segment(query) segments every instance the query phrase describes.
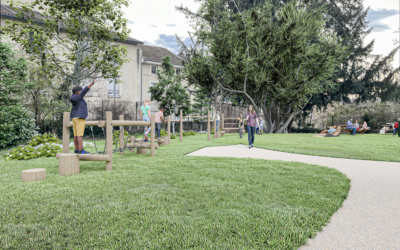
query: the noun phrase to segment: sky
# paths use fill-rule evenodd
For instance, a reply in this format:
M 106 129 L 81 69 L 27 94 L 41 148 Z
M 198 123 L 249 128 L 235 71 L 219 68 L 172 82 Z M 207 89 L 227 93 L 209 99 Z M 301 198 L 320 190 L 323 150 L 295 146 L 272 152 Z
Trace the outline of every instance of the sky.
M 131 4 L 128 8 L 124 8 L 125 16 L 129 21 L 128 27 L 132 30 L 129 36 L 144 42 L 149 45 L 161 46 L 167 48 L 177 55 L 179 49 L 176 42 L 175 34 L 181 37 L 187 45 L 190 40 L 187 32 L 192 30 L 188 21 L 183 14 L 175 10 L 175 6 L 182 6 L 187 7 L 194 12 L 201 5 L 193 0 L 131 0 Z M 399 12 L 400 6 L 400 0 L 364 0 L 364 7 L 371 7 L 367 18 L 370 22 L 369 24 L 373 29 L 372 33 L 365 38 L 365 44 L 375 39 L 373 54 L 387 55 L 395 48 L 393 40 L 400 40 L 400 33 L 393 33 L 399 28 L 400 18 Z M 394 67 L 399 67 L 400 60 L 400 54 L 398 51 L 392 63 Z

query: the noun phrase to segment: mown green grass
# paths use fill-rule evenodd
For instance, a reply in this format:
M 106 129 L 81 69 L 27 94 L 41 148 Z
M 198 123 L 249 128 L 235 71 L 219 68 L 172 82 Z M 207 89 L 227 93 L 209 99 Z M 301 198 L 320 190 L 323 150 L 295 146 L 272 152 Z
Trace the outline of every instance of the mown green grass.
M 80 162 L 80 175 L 58 176 L 58 161 L 53 158 L 6 162 L 0 158 L 0 249 L 296 249 L 325 225 L 347 196 L 351 181 L 343 174 L 336 170 L 324 167 L 293 162 L 271 161 L 256 159 L 197 157 L 185 156 L 189 153 L 207 146 L 234 145 L 244 141 L 231 134 L 208 142 L 205 135 L 185 137 L 183 143 L 172 139 L 172 144 L 158 149 L 155 158 L 127 152 L 122 156 L 114 154 L 112 171 L 105 171 L 105 162 Z M 30 183 L 21 183 L 21 170 L 46 167 L 47 177 L 45 181 Z M 255 146 L 269 146 L 273 137 L 265 135 L 257 137 Z

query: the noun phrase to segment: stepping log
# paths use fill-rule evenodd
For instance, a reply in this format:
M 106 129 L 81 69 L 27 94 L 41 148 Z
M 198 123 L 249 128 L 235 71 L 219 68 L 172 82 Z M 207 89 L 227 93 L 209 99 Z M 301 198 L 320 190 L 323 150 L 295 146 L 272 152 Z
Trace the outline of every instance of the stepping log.
M 219 131 L 217 132 L 216 133 L 216 138 L 220 138 L 220 131 Z
M 22 181 L 25 182 L 31 182 L 40 181 L 46 179 L 46 169 L 42 168 L 39 168 L 35 169 L 31 169 L 22 171 Z
M 137 148 L 137 154 L 148 154 L 148 148 Z
M 79 161 L 79 156 L 78 154 L 64 153 L 60 153 L 56 155 L 59 160 L 59 175 L 70 175 L 79 174 L 79 166 L 80 168 Z

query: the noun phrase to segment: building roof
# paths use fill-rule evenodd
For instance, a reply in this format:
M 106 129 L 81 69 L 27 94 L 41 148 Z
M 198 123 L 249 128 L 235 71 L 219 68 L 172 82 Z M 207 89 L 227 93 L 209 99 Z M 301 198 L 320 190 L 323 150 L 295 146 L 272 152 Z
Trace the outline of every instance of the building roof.
M 147 61 L 151 61 L 155 62 L 162 63 L 162 59 L 167 56 L 170 56 L 171 60 L 171 63 L 174 65 L 183 66 L 182 62 L 182 58 L 181 58 L 173 53 L 167 49 L 163 47 L 159 47 L 155 46 L 141 44 L 137 46 L 142 49 L 142 54 L 145 58 Z
M 16 7 L 12 7 L 8 5 L 2 4 L 0 4 L 1 8 L 0 9 L 0 16 L 2 17 L 14 19 L 18 19 L 16 15 L 16 13 L 18 10 L 18 8 Z M 131 37 L 127 37 L 126 40 L 122 41 L 118 39 L 118 41 L 123 42 L 139 44 L 143 44 L 145 42 L 143 42 Z M 45 19 L 44 18 L 42 14 L 40 12 L 33 10 L 34 16 L 36 20 L 36 21 L 40 22 Z

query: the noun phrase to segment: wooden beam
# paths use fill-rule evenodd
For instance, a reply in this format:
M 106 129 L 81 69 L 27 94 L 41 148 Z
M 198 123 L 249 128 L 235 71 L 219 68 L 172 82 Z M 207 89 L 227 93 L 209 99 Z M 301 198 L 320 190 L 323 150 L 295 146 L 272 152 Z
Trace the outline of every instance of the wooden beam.
M 170 140 L 171 136 L 170 138 L 171 121 L 171 117 L 169 116 L 168 115 L 167 122 L 167 138 L 168 136 L 167 141 L 168 139 L 167 144 L 170 144 L 171 140 L 170 142 L 171 138 Z
M 183 135 L 183 114 L 182 114 L 183 112 L 181 108 L 180 113 L 180 141 L 182 141 Z
M 222 131 L 223 130 L 225 126 L 224 119 L 224 115 L 225 114 L 221 113 L 221 123 L 220 121 L 221 125 L 219 131 Z
M 155 157 L 155 115 L 153 115 L 155 114 L 151 115 L 151 139 L 150 137 L 151 141 L 150 143 L 151 147 L 151 157 Z
M 109 157 L 109 161 L 106 162 L 106 170 L 112 170 L 112 162 L 113 148 L 112 150 L 113 144 L 113 130 L 111 125 L 112 121 L 112 112 L 110 111 L 106 111 L 106 153 Z
M 120 139 L 120 148 L 124 148 L 125 147 L 124 144 L 124 126 L 120 126 L 119 141 Z M 124 115 L 119 115 L 119 120 L 122 121 L 124 120 Z M 123 151 L 119 152 L 120 155 L 124 155 L 124 151 L 122 150 Z
M 208 141 L 210 141 L 210 111 L 208 111 L 207 120 L 207 125 L 208 137 Z
M 85 121 L 85 126 L 98 126 L 98 123 L 100 122 L 104 122 L 105 124 L 105 121 L 89 121 Z M 73 123 L 69 121 L 68 120 L 67 126 L 68 128 L 73 127 Z
M 67 126 L 70 122 L 70 112 L 64 112 L 63 115 L 63 153 L 69 153 L 70 134 L 70 130 L 68 126 Z

